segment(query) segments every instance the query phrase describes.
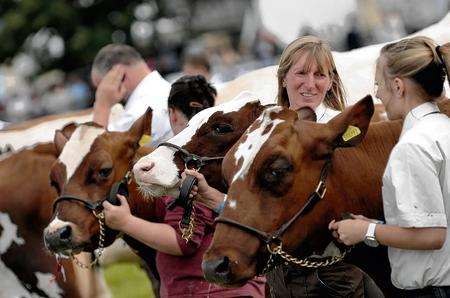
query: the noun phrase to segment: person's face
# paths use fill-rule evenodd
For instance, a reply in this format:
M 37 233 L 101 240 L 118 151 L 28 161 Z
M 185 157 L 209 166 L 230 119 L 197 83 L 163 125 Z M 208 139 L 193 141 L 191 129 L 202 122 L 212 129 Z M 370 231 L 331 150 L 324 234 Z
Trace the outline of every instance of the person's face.
M 394 79 L 388 78 L 383 75 L 384 74 L 385 62 L 381 56 L 377 63 L 376 70 L 374 86 L 375 88 L 374 93 L 377 98 L 380 99 L 385 108 L 387 116 L 391 120 L 403 119 L 403 101 L 394 90 L 398 88 L 396 84 L 395 80 L 399 80 L 398 78 Z
M 186 127 L 188 123 L 188 119 L 187 118 L 180 110 L 169 107 L 169 118 L 171 127 L 174 135 L 176 135 L 180 132 Z
M 296 110 L 305 107 L 309 107 L 314 109 L 321 104 L 324 99 L 327 92 L 331 87 L 332 83 L 331 79 L 328 73 L 320 73 L 317 62 L 314 58 L 308 71 L 307 69 L 307 61 L 308 55 L 304 54 L 299 56 L 298 60 L 290 67 L 283 81 L 283 87 L 285 87 L 289 98 L 290 108 Z

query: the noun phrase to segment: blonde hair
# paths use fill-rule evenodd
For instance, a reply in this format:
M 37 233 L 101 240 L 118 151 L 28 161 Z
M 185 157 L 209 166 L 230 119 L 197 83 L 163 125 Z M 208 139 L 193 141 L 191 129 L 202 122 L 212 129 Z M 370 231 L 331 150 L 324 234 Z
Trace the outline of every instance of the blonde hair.
M 430 38 L 422 36 L 417 36 L 411 38 L 405 39 L 385 45 L 381 50 L 380 57 L 383 57 L 386 63 L 386 66 L 381 73 L 385 81 L 387 77 L 392 78 L 397 77 L 410 78 L 420 86 L 427 96 L 429 96 L 433 99 L 442 95 L 446 72 L 448 75 L 450 60 L 450 43 L 438 47 L 434 40 Z
M 277 73 L 278 81 L 278 87 L 277 104 L 281 106 L 289 107 L 289 98 L 285 87 L 283 87 L 283 81 L 290 68 L 298 60 L 300 56 L 305 54 L 308 55 L 306 62 L 306 67 L 310 68 L 313 61 L 317 63 L 319 71 L 329 76 L 332 83 L 331 89 L 326 93 L 324 101 L 325 105 L 336 110 L 343 110 L 345 107 L 345 93 L 342 82 L 337 72 L 333 57 L 329 46 L 326 42 L 315 36 L 304 36 L 295 40 L 286 47 L 281 56 Z

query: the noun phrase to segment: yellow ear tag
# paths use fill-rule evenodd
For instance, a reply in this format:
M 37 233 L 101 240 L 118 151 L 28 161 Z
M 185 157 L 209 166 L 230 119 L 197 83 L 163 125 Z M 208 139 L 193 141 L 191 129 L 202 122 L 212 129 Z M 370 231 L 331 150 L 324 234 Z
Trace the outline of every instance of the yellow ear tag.
M 141 147 L 150 142 L 151 142 L 151 136 L 146 134 L 144 134 L 139 141 L 139 144 Z
M 361 134 L 361 130 L 358 127 L 350 125 L 347 128 L 347 129 L 343 135 L 342 134 L 342 139 L 346 142 L 357 136 Z

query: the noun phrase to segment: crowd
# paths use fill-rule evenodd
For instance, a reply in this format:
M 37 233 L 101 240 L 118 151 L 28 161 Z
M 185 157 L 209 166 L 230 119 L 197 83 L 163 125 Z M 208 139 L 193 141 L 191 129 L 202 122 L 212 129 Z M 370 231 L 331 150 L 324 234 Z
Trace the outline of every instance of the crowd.
M 369 246 L 385 245 L 389 247 L 389 259 L 392 271 L 392 281 L 405 297 L 450 297 L 450 246 L 446 240 L 449 236 L 447 226 L 450 219 L 449 159 L 450 153 L 450 120 L 437 107 L 436 102 L 444 98 L 443 87 L 450 68 L 450 43 L 439 45 L 427 37 L 413 37 L 383 46 L 377 61 L 375 77 L 376 96 L 382 101 L 390 120 L 403 119 L 403 129 L 398 144 L 394 147 L 384 173 L 382 191 L 386 223 L 353 214 L 351 219 L 330 222 L 329 229 L 337 241 L 350 245 L 363 241 Z M 189 74 L 178 79 L 171 85 L 155 70 L 151 70 L 137 52 L 131 46 L 111 44 L 101 49 L 94 61 L 91 74 L 92 82 L 96 88 L 94 108 L 94 121 L 113 130 L 124 131 L 150 106 L 153 110 L 152 131 L 152 145 L 156 146 L 182 130 L 192 116 L 203 109 L 213 106 L 217 91 L 208 80 L 208 67 L 195 58 L 188 60 L 185 70 Z M 120 196 L 121 207 L 104 202 L 107 225 L 135 237 L 158 251 L 157 263 L 161 278 L 161 296 L 166 297 L 180 296 L 180 289 L 194 290 L 198 298 L 210 292 L 212 285 L 203 279 L 200 262 L 202 255 L 211 240 L 214 229 L 214 218 L 223 210 L 225 195 L 210 186 L 201 173 L 186 168 L 184 175 L 189 174 L 198 178 L 198 185 L 193 188 L 189 197 L 196 199 L 196 213 L 199 219 L 194 238 L 187 242 L 182 239 L 178 225 L 182 214 L 165 209 L 174 198 L 166 197 L 159 199 L 160 222 L 151 222 L 136 218 L 131 214 L 125 198 Z M 315 111 L 318 122 L 327 122 L 345 108 L 345 90 L 335 66 L 330 48 L 325 41 L 313 36 L 306 36 L 297 39 L 286 47 L 279 60 L 277 104 L 295 110 L 307 107 Z M 339 263 L 326 268 L 332 272 L 331 279 L 324 282 L 343 290 L 342 296 L 380 297 L 381 293 L 376 284 L 361 270 L 350 264 Z M 215 292 L 216 297 L 261 297 L 265 295 L 265 278 L 255 278 L 236 290 L 224 288 Z M 313 292 L 319 286 L 306 277 L 312 272 L 297 268 L 296 283 Z M 116 122 L 109 122 L 108 116 L 112 105 L 126 99 L 124 112 Z M 346 273 L 363 281 L 357 288 L 344 287 L 351 282 Z M 268 275 L 268 283 L 287 278 Z M 280 297 L 274 286 L 273 297 Z

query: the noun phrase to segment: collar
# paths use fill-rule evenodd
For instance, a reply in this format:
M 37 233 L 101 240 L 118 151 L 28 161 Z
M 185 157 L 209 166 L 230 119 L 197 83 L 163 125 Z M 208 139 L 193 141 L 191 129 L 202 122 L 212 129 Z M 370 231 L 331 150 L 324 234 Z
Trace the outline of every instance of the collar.
M 166 82 L 161 76 L 158 71 L 154 70 L 153 70 L 142 79 L 133 91 L 128 99 L 125 107 L 128 107 L 133 105 L 135 100 L 141 97 L 141 95 L 148 95 L 148 90 L 159 88 L 159 82 L 162 81 Z
M 320 123 L 323 119 L 326 113 L 328 108 L 322 102 L 316 107 L 315 111 L 317 119 L 317 122 Z
M 409 111 L 405 118 L 402 129 L 401 136 L 402 136 L 416 124 L 424 117 L 427 115 L 437 112 L 439 112 L 439 108 L 437 107 L 436 103 L 432 102 L 426 102 L 422 104 Z

